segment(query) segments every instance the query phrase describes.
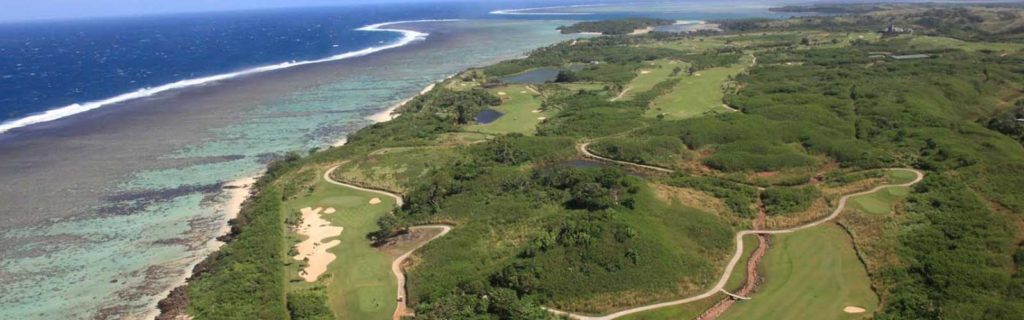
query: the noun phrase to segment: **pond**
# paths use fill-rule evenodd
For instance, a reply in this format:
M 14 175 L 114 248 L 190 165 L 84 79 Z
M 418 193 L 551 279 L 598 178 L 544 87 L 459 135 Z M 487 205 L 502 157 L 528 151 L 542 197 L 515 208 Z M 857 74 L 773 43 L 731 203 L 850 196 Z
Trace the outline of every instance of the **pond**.
M 517 74 L 505 77 L 501 79 L 503 82 L 511 84 L 541 84 L 550 82 L 554 82 L 557 78 L 559 72 L 563 70 L 567 70 L 575 72 L 582 70 L 588 66 L 588 64 L 580 63 L 572 63 L 565 67 L 542 67 L 533 69 Z
M 554 81 L 556 79 L 561 68 L 549 67 L 544 67 L 531 70 L 518 74 L 502 78 L 502 81 L 511 84 L 541 84 Z
M 492 109 L 485 109 L 476 115 L 475 120 L 478 124 L 488 124 L 495 121 L 504 115 L 503 113 L 496 111 Z

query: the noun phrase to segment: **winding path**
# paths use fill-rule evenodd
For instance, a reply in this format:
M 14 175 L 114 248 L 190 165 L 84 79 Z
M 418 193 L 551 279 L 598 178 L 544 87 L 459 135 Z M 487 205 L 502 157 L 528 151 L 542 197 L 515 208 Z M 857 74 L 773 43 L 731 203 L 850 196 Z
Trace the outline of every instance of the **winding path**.
M 628 166 L 644 169 L 656 171 L 664 173 L 674 173 L 675 171 L 671 169 L 656 166 L 639 164 L 630 162 L 612 159 L 597 155 L 590 152 L 587 147 L 590 145 L 590 142 L 586 142 L 578 145 L 578 149 L 584 156 L 598 160 Z
M 428 243 L 445 235 L 451 231 L 451 226 L 447 225 L 422 225 L 409 228 L 411 230 L 440 229 L 440 233 L 410 249 L 410 250 L 393 260 L 391 265 L 391 269 L 397 281 L 397 300 L 398 304 L 393 314 L 393 320 L 399 320 L 405 317 L 412 316 L 413 312 L 406 305 L 407 296 L 406 283 L 406 278 L 402 266 L 409 257 L 416 251 Z M 329 183 L 361 191 L 375 193 L 390 197 L 396 200 L 396 207 L 401 207 L 404 203 L 403 198 L 398 194 L 383 190 L 367 188 L 354 185 L 335 180 L 331 177 L 331 173 L 339 166 L 335 166 L 327 170 L 322 178 Z
M 681 299 L 632 308 L 601 316 L 588 316 L 549 308 L 545 309 L 555 314 L 581 320 L 609 320 L 632 314 L 698 301 L 712 296 L 723 290 L 731 274 L 743 255 L 743 237 L 747 235 L 762 235 L 791 233 L 823 224 L 836 218 L 846 207 L 847 201 L 852 197 L 870 194 L 889 187 L 908 187 L 918 183 L 924 178 L 924 172 L 915 169 L 894 168 L 890 170 L 912 171 L 916 176 L 914 180 L 901 184 L 880 185 L 869 190 L 845 195 L 841 197 L 835 209 L 827 216 L 818 220 L 793 228 L 773 230 L 745 230 L 737 232 L 735 236 L 736 249 L 731 259 L 724 270 L 721 277 L 715 286 L 701 294 Z M 606 158 L 592 154 L 586 148 L 589 143 L 580 144 L 579 150 L 586 156 L 604 161 L 665 172 L 674 172 L 669 169 L 638 164 Z

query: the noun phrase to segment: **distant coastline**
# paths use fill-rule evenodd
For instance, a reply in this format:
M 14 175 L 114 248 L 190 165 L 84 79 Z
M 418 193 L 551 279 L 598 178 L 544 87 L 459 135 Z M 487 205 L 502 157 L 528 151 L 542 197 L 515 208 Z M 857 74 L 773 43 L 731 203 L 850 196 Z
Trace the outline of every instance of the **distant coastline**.
M 488 13 L 495 15 L 592 15 L 592 13 L 578 12 L 529 12 L 531 11 L 552 9 L 578 8 L 608 6 L 606 4 L 592 4 L 588 5 L 578 5 L 560 6 L 538 7 L 532 8 L 510 9 L 495 10 Z
M 369 55 L 378 52 L 405 46 L 413 42 L 425 40 L 430 34 L 411 30 L 385 27 L 401 24 L 429 22 L 448 22 L 461 21 L 457 19 L 430 19 L 424 20 L 393 21 L 368 25 L 355 29 L 359 31 L 376 32 L 394 32 L 402 34 L 401 38 L 391 44 L 361 49 L 314 60 L 298 61 L 291 61 L 248 69 L 240 71 L 184 80 L 153 87 L 145 88 L 100 100 L 73 104 L 48 110 L 43 112 L 0 123 L 0 135 L 11 130 L 35 124 L 53 121 L 99 108 L 110 105 L 155 95 L 160 93 L 236 78 L 242 76 L 306 65 L 342 60 Z

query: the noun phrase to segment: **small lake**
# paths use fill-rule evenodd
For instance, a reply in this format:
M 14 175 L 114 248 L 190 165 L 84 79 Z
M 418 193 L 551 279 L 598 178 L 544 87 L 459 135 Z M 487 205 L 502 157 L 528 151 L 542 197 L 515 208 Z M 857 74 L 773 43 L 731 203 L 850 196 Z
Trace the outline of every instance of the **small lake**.
M 518 74 L 502 78 L 502 81 L 511 84 L 541 84 L 554 81 L 561 70 L 561 68 L 547 67 L 535 69 Z
M 503 113 L 496 111 L 492 109 L 485 109 L 476 115 L 475 120 L 478 124 L 488 124 L 495 121 L 504 115 Z
M 534 69 L 521 73 L 515 75 L 507 76 L 501 79 L 503 82 L 511 84 L 541 84 L 556 81 L 559 72 L 563 70 L 569 70 L 575 72 L 582 70 L 589 65 L 582 63 L 572 63 L 565 67 L 543 67 Z

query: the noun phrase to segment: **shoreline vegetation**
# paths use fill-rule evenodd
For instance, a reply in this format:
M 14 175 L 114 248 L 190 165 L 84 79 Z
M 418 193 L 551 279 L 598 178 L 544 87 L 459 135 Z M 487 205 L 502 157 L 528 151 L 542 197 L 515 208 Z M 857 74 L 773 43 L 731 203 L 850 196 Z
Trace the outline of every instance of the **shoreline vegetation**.
M 238 231 L 232 228 L 231 222 L 238 218 L 242 210 L 242 206 L 253 196 L 256 190 L 255 186 L 263 173 L 249 177 L 243 178 L 224 184 L 222 189 L 227 190 L 227 199 L 223 205 L 223 211 L 226 216 L 225 225 L 220 235 L 210 241 L 208 246 L 211 253 L 205 258 L 198 261 L 189 267 L 187 272 L 178 283 L 163 293 L 164 298 L 158 301 L 151 316 L 158 320 L 176 320 L 186 315 L 184 308 L 187 304 L 183 290 L 187 287 L 191 278 L 196 275 L 197 269 L 202 270 L 201 266 L 224 245 L 231 241 L 233 234 Z M 390 121 L 399 116 L 397 111 L 407 103 L 420 96 L 434 89 L 436 85 L 454 76 L 454 74 L 427 85 L 417 95 L 394 104 L 365 118 L 375 124 Z M 330 149 L 344 146 L 348 140 L 347 136 L 340 138 L 329 145 Z
M 232 225 L 231 242 L 198 266 L 197 279 L 178 292 L 179 314 L 207 320 L 234 317 L 277 319 L 329 319 L 335 317 L 326 302 L 339 297 L 320 286 L 291 292 L 283 265 L 291 245 L 285 230 L 297 222 L 284 208 L 324 198 L 321 176 L 395 194 L 400 208 L 380 216 L 365 240 L 378 250 L 420 225 L 450 225 L 453 231 L 421 248 L 409 259 L 401 302 L 423 319 L 555 319 L 549 310 L 565 310 L 577 318 L 612 319 L 630 312 L 642 319 L 696 318 L 726 296 L 714 290 L 740 286 L 732 277 L 746 274 L 732 269 L 747 256 L 744 235 L 785 233 L 824 224 L 845 232 L 824 237 L 817 233 L 782 239 L 784 243 L 823 241 L 857 253 L 858 267 L 792 278 L 780 273 L 779 257 L 795 256 L 785 245 L 769 247 L 755 278 L 785 280 L 789 287 L 809 288 L 808 283 L 854 282 L 873 291 L 859 297 L 878 301 L 836 307 L 842 292 L 825 291 L 821 304 L 804 306 L 829 319 L 869 310 L 876 319 L 958 319 L 1009 318 L 1024 311 L 1024 292 L 1022 212 L 1024 201 L 1017 192 L 1024 183 L 1024 149 L 1004 120 L 1024 101 L 1023 31 L 1002 28 L 992 21 L 1024 21 L 1024 8 L 994 6 L 888 5 L 872 9 L 871 14 L 716 22 L 725 32 L 621 34 L 574 40 L 540 48 L 525 57 L 464 71 L 387 110 L 386 119 L 349 135 L 345 145 L 304 155 L 290 154 L 270 165 Z M 759 302 L 791 299 L 777 286 L 758 286 L 738 304 L 748 314 L 763 314 L 773 307 Z M 880 20 L 914 25 L 915 34 L 879 34 Z M 553 78 L 535 83 L 506 83 L 504 79 L 527 79 L 535 73 Z M 592 22 L 586 27 L 621 29 L 622 21 Z M 882 195 L 887 185 L 906 186 L 906 195 Z M 502 109 L 499 118 L 477 123 L 477 114 Z M 731 70 L 727 76 L 704 78 L 712 70 Z M 985 42 L 935 41 L 953 36 Z M 781 317 L 799 317 L 798 311 L 776 310 Z M 709 89 L 693 90 L 686 85 L 699 83 Z M 918 59 L 889 58 L 916 54 Z M 917 47 L 924 40 L 936 47 Z

